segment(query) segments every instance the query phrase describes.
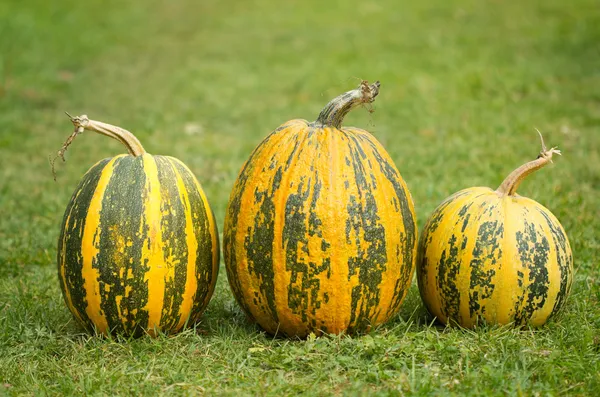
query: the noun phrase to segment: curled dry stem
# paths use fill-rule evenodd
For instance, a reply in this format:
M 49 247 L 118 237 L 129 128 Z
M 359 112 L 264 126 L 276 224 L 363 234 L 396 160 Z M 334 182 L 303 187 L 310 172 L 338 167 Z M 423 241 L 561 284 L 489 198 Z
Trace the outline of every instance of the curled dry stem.
M 547 160 L 551 163 L 553 163 L 552 156 L 553 154 L 562 155 L 560 149 L 559 151 L 557 147 L 553 147 L 549 149 L 547 149 L 546 145 L 545 145 L 543 137 L 540 131 L 536 128 L 541 140 L 541 145 L 542 147 L 540 153 L 537 158 L 547 158 Z
M 140 156 L 146 153 L 143 147 L 137 138 L 130 132 L 120 127 L 89 119 L 87 115 L 74 116 L 67 114 L 75 128 L 74 132 L 69 136 L 53 160 L 50 160 L 55 181 L 56 175 L 54 168 L 55 161 L 59 157 L 65 161 L 64 155 L 67 149 L 76 137 L 86 129 L 117 140 L 125 146 L 130 154 L 134 156 Z
M 49 154 L 49 159 L 51 166 L 54 181 L 56 181 L 55 161 L 60 157 L 64 163 L 66 160 L 64 156 L 68 148 L 72 143 L 76 137 L 84 131 L 83 119 L 87 120 L 87 115 L 72 117 L 68 112 L 64 112 L 70 119 L 73 123 L 75 127 L 74 131 L 66 140 L 63 144 L 61 148 L 53 158 Z

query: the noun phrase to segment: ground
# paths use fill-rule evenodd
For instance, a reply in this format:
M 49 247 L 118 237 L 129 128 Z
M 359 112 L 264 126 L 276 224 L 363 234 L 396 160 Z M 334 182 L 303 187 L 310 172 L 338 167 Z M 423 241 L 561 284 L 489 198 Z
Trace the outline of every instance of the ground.
M 600 395 L 600 273 L 598 269 L 600 188 L 600 9 L 596 0 L 502 1 L 289 1 L 115 1 L 57 2 L 4 0 L 0 7 L 0 394 L 146 394 L 283 395 L 303 392 L 310 395 L 466 394 L 475 395 Z M 56 183 L 47 161 L 73 129 L 63 110 L 119 125 L 135 132 L 150 153 L 172 155 L 187 163 L 203 185 L 221 226 L 235 175 L 255 145 L 279 124 L 294 118 L 314 119 L 328 99 L 359 84 L 361 78 L 383 82 L 372 114 L 359 108 L 345 122 L 372 131 L 393 157 L 412 193 L 420 227 L 439 202 L 456 191 L 469 186 L 497 187 L 510 170 L 538 155 L 537 127 L 544 133 L 547 144 L 560 147 L 564 156 L 526 180 L 518 192 L 543 204 L 557 216 L 568 233 L 576 260 L 573 290 L 563 312 L 541 329 L 481 328 L 474 331 L 440 327 L 424 311 L 415 283 L 397 318 L 363 337 L 327 337 L 300 341 L 271 338 L 244 319 L 229 290 L 223 265 L 214 297 L 198 326 L 177 336 L 121 341 L 87 336 L 77 327 L 63 301 L 56 272 L 56 243 L 63 211 L 79 179 L 94 162 L 125 151 L 117 142 L 92 133 L 81 134 L 69 149 L 66 163 L 58 162 Z

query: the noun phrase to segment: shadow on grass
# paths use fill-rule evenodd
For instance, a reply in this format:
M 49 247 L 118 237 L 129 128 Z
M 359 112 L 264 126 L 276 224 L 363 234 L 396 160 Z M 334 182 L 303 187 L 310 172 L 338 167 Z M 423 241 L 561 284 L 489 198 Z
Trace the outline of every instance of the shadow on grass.
M 51 288 L 45 291 L 29 288 L 23 283 L 16 283 L 13 292 L 18 298 L 0 308 L 7 333 L 15 335 L 25 334 L 23 341 L 34 335 L 37 339 L 61 339 L 82 345 L 110 342 L 129 343 L 137 339 L 145 340 L 154 339 L 159 340 L 179 338 L 199 338 L 207 340 L 226 340 L 299 341 L 303 340 L 298 338 L 288 338 L 281 334 L 270 335 L 248 318 L 237 304 L 225 281 L 221 280 L 213 298 L 197 323 L 190 325 L 180 333 L 171 335 L 160 334 L 155 338 L 144 336 L 137 338 L 116 335 L 106 336 L 87 332 L 72 316 L 64 303 L 61 295 L 57 288 Z M 482 324 L 474 330 L 465 330 L 459 327 L 447 327 L 434 319 L 427 311 L 421 300 L 417 285 L 413 283 L 398 313 L 387 322 L 366 332 L 354 333 L 348 336 L 358 338 L 369 335 L 393 333 L 398 334 L 419 332 L 432 328 L 442 332 L 450 329 L 459 332 L 474 333 L 489 332 L 499 327 Z M 20 338 L 16 337 L 12 343 L 19 343 Z

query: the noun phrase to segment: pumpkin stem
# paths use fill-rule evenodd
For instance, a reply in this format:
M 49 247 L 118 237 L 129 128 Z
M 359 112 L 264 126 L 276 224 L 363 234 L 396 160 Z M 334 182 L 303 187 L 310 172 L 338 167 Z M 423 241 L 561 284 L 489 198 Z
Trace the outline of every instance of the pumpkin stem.
M 328 103 L 318 116 L 315 124 L 337 128 L 339 129 L 345 116 L 354 108 L 360 105 L 372 103 L 375 99 L 379 92 L 380 81 L 370 84 L 364 79 L 357 89 L 352 90 L 340 95 Z
M 495 191 L 501 195 L 515 195 L 516 191 L 520 184 L 527 176 L 543 167 L 549 163 L 552 163 L 552 158 L 553 154 L 561 155 L 561 152 L 555 147 L 548 149 L 546 147 L 541 133 L 536 128 L 541 140 L 542 149 L 536 160 L 534 160 L 524 164 L 512 172 Z
M 75 138 L 85 130 L 93 131 L 110 137 L 117 140 L 126 146 L 129 153 L 134 156 L 140 156 L 146 153 L 143 147 L 137 138 L 130 132 L 119 127 L 93 120 L 89 120 L 87 115 L 76 116 L 72 117 L 69 113 L 65 112 L 75 127 L 74 131 L 63 144 L 55 157 L 51 161 L 52 171 L 55 182 L 56 180 L 56 174 L 54 164 L 57 158 L 61 158 L 65 162 L 64 154 Z

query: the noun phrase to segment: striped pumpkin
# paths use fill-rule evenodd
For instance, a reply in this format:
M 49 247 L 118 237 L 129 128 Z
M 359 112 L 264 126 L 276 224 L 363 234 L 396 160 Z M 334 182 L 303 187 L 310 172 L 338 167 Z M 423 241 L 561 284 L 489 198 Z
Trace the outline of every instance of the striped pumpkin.
M 539 157 L 514 171 L 496 191 L 482 187 L 471 188 L 460 191 L 447 199 L 436 209 L 427 222 L 420 239 L 417 275 L 421 296 L 430 313 L 446 324 L 453 323 L 470 328 L 475 326 L 482 320 L 489 324 L 507 324 L 540 326 L 559 310 L 566 300 L 572 281 L 572 254 L 567 236 L 560 223 L 550 211 L 535 201 L 516 194 L 516 189 L 525 176 L 550 162 L 553 153 L 561 153 L 554 149 L 547 150 L 542 142 L 543 149 Z
M 103 334 L 116 333 L 128 336 L 155 335 L 159 332 L 174 333 L 197 320 L 208 303 L 214 289 L 218 272 L 219 254 L 218 235 L 214 217 L 204 194 L 196 178 L 184 164 L 175 158 L 147 154 L 132 134 L 116 127 L 90 120 L 83 116 L 72 119 L 78 130 L 89 129 L 118 139 L 128 147 L 130 154 L 104 159 L 92 167 L 85 175 L 73 195 L 65 213 L 58 245 L 58 268 L 60 283 L 65 301 L 75 318 L 86 328 Z
M 344 115 L 357 105 L 372 102 L 379 90 L 379 83 L 368 85 L 365 81 L 359 89 L 348 92 L 330 102 L 314 123 L 293 119 L 272 132 L 254 151 L 241 170 L 230 197 L 224 228 L 224 255 L 229 282 L 236 299 L 247 315 L 269 333 L 300 337 L 314 334 L 363 331 L 387 320 L 396 313 L 410 286 L 416 254 L 416 230 L 413 204 L 409 191 L 390 157 L 374 137 L 362 129 L 340 127 Z

